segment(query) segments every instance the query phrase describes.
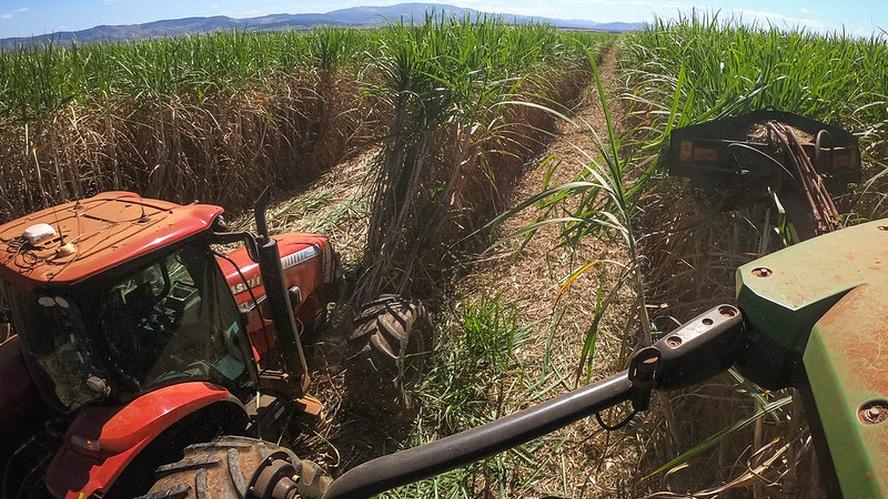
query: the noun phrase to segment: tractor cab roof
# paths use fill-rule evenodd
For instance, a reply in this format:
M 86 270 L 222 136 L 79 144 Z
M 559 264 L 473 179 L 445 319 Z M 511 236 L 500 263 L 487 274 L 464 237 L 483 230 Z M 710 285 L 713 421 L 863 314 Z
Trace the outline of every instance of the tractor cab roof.
M 144 198 L 132 192 L 106 192 L 93 197 L 52 207 L 0 225 L 0 278 L 29 287 L 51 284 L 72 284 L 153 252 L 206 230 L 223 211 L 221 207 L 201 204 L 181 205 L 169 202 Z

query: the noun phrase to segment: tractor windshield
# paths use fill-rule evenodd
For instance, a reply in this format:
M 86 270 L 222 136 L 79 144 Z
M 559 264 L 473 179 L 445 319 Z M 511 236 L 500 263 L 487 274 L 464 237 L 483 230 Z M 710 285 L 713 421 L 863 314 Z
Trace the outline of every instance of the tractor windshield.
M 113 393 L 133 395 L 164 385 L 193 380 L 210 381 L 235 390 L 248 386 L 251 376 L 246 368 L 238 310 L 212 255 L 204 245 L 194 244 L 180 249 L 118 278 L 100 277 L 76 290 L 17 290 L 7 286 L 15 327 L 51 382 L 54 395 L 63 406 L 71 409 Z
M 214 381 L 228 387 L 245 384 L 249 378 L 239 341 L 242 337 L 237 308 L 211 253 L 203 245 L 190 245 L 103 287 L 97 294 L 100 298 L 96 306 L 100 340 L 108 349 L 111 359 L 111 367 L 124 382 L 128 391 L 137 393 L 154 387 L 186 380 L 200 379 Z

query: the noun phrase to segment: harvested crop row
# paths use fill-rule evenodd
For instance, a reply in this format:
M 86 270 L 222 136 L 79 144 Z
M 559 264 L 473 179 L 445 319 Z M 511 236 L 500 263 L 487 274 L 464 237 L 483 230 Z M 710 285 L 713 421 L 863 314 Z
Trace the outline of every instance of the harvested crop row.
M 429 19 L 421 26 L 393 26 L 387 30 L 378 67 L 382 77 L 379 93 L 394 113 L 376 166 L 370 229 L 364 266 L 366 274 L 358 290 L 358 302 L 381 292 L 402 292 L 422 296 L 433 295 L 442 282 L 440 271 L 451 269 L 454 263 L 449 246 L 493 218 L 500 209 L 501 190 L 508 188 L 526 160 L 544 143 L 553 127 L 554 115 L 543 107 L 564 109 L 577 95 L 589 77 L 587 57 L 596 58 L 609 36 L 595 33 L 563 33 L 544 26 L 509 26 L 493 19 L 482 19 L 474 23 Z
M 408 438 L 426 439 L 428 427 L 438 436 L 461 430 L 469 420 L 453 421 L 453 413 L 486 412 L 490 385 L 484 384 L 476 390 L 459 390 L 467 406 L 455 408 L 456 399 L 436 390 L 450 391 L 463 383 L 448 376 L 486 379 L 486 363 L 475 360 L 482 350 L 462 351 L 467 331 L 449 321 L 447 310 L 456 305 L 450 292 L 455 266 L 470 263 L 463 255 L 448 254 L 454 244 L 506 208 L 502 204 L 528 159 L 550 138 L 555 116 L 541 106 L 559 109 L 572 105 L 591 77 L 587 57 L 597 58 L 612 37 L 594 33 L 566 33 L 539 26 L 510 26 L 485 19 L 474 23 L 431 19 L 417 26 L 398 25 L 387 28 L 372 68 L 380 79 L 372 91 L 391 112 L 386 126 L 390 131 L 369 169 L 370 218 L 367 249 L 357 267 L 358 291 L 370 296 L 372 286 L 385 292 L 399 291 L 422 296 L 436 311 L 443 340 L 435 351 L 417 400 L 421 400 L 422 414 L 414 424 L 425 429 L 407 433 L 408 428 L 387 424 L 371 411 L 343 396 L 338 375 L 323 370 L 312 377 L 321 389 L 333 423 L 321 442 L 312 442 L 312 452 L 325 464 L 332 445 L 345 461 L 337 464 L 337 472 L 406 444 Z M 454 491 L 465 490 L 481 475 L 468 473 L 473 476 L 451 482 Z M 482 335 L 503 326 L 502 339 L 510 335 L 508 320 L 477 334 Z M 479 244 L 455 245 L 462 254 L 479 249 Z M 413 497 L 426 497 L 410 488 L 396 493 Z M 490 345 L 498 351 L 509 346 Z M 359 304 L 360 297 L 348 301 Z

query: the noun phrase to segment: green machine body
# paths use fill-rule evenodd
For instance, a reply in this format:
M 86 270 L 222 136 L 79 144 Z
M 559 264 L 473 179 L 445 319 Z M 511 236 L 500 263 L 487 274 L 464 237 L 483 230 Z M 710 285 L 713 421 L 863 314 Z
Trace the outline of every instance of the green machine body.
M 801 396 L 815 441 L 829 497 L 872 498 L 888 496 L 888 219 L 855 226 L 810 240 L 763 257 L 737 269 L 737 303 L 746 321 L 747 333 L 735 364 L 744 376 L 770 389 L 795 387 Z

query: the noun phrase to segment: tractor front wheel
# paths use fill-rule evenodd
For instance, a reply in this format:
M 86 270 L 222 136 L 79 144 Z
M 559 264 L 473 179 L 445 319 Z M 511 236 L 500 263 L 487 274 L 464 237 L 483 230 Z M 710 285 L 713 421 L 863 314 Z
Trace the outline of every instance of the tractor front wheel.
M 407 390 L 415 385 L 420 379 L 428 357 L 434 346 L 434 333 L 429 316 L 424 306 L 418 300 L 408 300 L 395 295 L 385 295 L 366 304 L 354 320 L 354 328 L 348 342 L 348 357 L 346 377 L 350 398 L 366 407 L 375 409 L 381 406 L 391 408 L 391 403 L 396 400 L 407 409 L 412 408 L 413 402 Z
M 288 449 L 257 439 L 235 436 L 221 436 L 208 443 L 191 445 L 185 449 L 183 460 L 157 468 L 157 480 L 148 493 L 137 499 L 199 499 L 265 497 L 277 499 L 300 497 L 308 499 L 320 499 L 333 481 L 314 462 L 299 459 Z

